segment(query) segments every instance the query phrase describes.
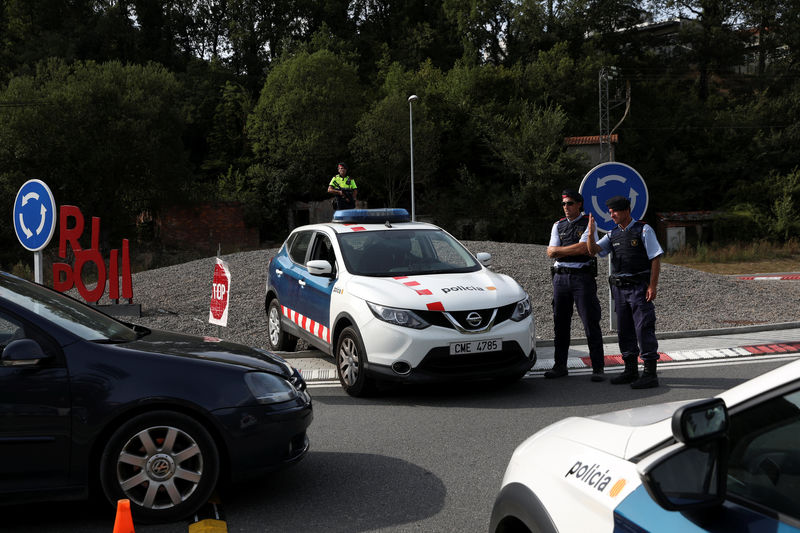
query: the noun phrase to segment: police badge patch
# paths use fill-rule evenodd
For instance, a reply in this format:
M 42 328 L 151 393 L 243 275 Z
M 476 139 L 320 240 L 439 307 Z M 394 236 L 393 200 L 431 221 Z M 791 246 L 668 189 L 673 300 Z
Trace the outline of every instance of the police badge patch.
M 635 247 L 637 247 L 639 244 L 639 240 L 637 239 L 631 239 L 630 244 L 630 246 Z

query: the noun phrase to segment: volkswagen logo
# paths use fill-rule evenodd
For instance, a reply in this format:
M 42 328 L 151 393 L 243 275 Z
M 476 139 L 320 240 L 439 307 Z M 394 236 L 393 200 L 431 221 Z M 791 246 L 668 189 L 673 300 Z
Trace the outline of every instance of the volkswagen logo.
M 156 480 L 164 480 L 170 477 L 174 474 L 174 463 L 170 455 L 158 453 L 150 458 L 147 463 L 147 469 L 149 477 Z
M 162 459 L 163 460 L 156 461 L 153 465 L 152 469 L 154 473 L 159 476 L 163 476 L 169 472 L 170 466 L 168 462 Z
M 482 321 L 482 318 L 480 314 L 476 312 L 472 312 L 467 315 L 466 320 L 467 323 L 474 328 L 480 325 Z

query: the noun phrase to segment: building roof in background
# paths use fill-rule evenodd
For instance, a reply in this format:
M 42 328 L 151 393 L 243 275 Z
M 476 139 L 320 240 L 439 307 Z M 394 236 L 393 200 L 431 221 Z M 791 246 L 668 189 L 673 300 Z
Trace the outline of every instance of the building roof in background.
M 599 145 L 601 140 L 601 136 L 597 135 L 593 136 L 585 136 L 567 137 L 564 139 L 564 143 L 569 146 L 588 145 Z M 610 142 L 616 144 L 618 141 L 618 134 L 612 134 L 610 137 Z

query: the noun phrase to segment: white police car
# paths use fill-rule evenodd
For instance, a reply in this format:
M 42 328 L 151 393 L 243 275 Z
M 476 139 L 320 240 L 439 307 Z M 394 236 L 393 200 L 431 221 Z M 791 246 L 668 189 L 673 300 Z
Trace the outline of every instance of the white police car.
M 294 229 L 269 265 L 265 305 L 271 350 L 293 350 L 299 337 L 334 357 L 340 382 L 349 395 L 359 396 L 369 393 L 376 380 L 423 381 L 493 378 L 508 380 L 520 379 L 535 363 L 535 328 L 528 295 L 511 277 L 489 271 L 490 254 L 473 255 L 445 230 L 430 224 L 411 221 L 405 209 L 337 210 L 331 223 L 309 225 Z
M 601 531 L 650 532 L 691 532 L 698 531 L 787 533 L 800 531 L 800 361 L 795 361 L 707 400 L 656 405 L 584 418 L 569 418 L 541 430 L 518 447 L 512 456 L 492 512 L 490 533 Z

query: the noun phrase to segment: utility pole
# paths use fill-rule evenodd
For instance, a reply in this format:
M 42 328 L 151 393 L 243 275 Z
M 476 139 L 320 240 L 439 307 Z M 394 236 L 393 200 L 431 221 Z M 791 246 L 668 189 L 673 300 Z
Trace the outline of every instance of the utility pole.
M 624 99 L 616 82 L 618 78 L 618 69 L 613 66 L 600 68 L 598 82 L 599 104 L 600 148 L 600 163 L 610 162 L 614 161 L 614 153 L 611 143 L 611 136 L 625 119 L 630 109 L 631 96 L 630 83 L 626 81 L 626 89 Z M 612 331 L 617 331 L 617 319 L 611 286 L 608 290 L 609 300 L 609 326 Z M 623 116 L 611 130 L 610 128 L 610 116 L 611 110 L 624 103 L 625 109 Z M 610 254 L 607 258 L 609 275 L 613 273 L 613 269 Z M 614 98 L 610 97 L 609 82 L 613 82 L 614 89 Z
M 598 84 L 599 100 L 599 124 L 600 146 L 600 162 L 606 162 L 611 160 L 610 153 L 610 140 L 608 136 L 610 132 L 609 117 L 610 110 L 609 107 L 609 78 L 614 75 L 609 71 L 612 69 L 616 70 L 615 67 L 604 67 L 600 67 Z
M 631 98 L 630 83 L 626 81 L 626 89 L 624 97 L 616 82 L 619 77 L 618 69 L 614 66 L 604 67 L 600 67 L 598 82 L 599 106 L 600 162 L 609 162 L 614 160 L 614 154 L 611 145 L 611 136 L 628 115 Z M 610 126 L 610 111 L 622 104 L 626 105 L 623 116 L 612 130 Z M 608 85 L 612 82 L 614 93 L 613 99 Z

